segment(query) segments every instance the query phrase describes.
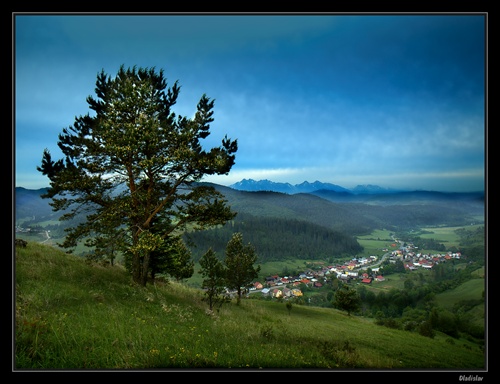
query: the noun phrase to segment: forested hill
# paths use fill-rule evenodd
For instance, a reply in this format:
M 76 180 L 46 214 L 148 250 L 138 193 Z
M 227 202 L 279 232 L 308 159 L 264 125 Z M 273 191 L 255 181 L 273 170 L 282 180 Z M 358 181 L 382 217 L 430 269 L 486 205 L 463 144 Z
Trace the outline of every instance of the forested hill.
M 41 198 L 40 196 L 47 192 L 47 188 L 38 189 L 34 190 L 21 187 L 15 187 L 15 216 L 16 220 L 29 217 L 47 218 L 55 215 L 52 208 L 49 204 L 50 200 Z
M 208 245 L 222 255 L 232 233 L 239 232 L 243 234 L 245 242 L 250 242 L 256 249 L 260 262 L 298 257 L 305 259 L 321 257 L 355 255 L 363 250 L 355 237 L 368 234 L 377 229 L 401 230 L 433 225 L 447 225 L 452 226 L 467 225 L 478 220 L 483 214 L 483 202 L 467 195 L 462 198 L 453 195 L 448 198 L 444 195 L 427 194 L 417 194 L 418 199 L 412 193 L 399 198 L 400 204 L 337 203 L 307 193 L 291 195 L 277 192 L 255 192 L 241 191 L 214 184 L 204 183 L 211 185 L 224 194 L 233 211 L 238 213 L 235 219 L 224 226 L 200 232 L 190 233 L 186 238 L 192 242 L 193 255 L 196 261 L 207 250 Z
M 357 212 L 354 206 L 343 204 L 334 203 L 310 194 L 296 194 L 292 195 L 276 192 L 255 192 L 239 191 L 219 185 L 212 185 L 218 190 L 224 194 L 233 210 L 239 213 L 244 213 L 263 218 L 274 218 L 302 220 L 334 230 L 354 235 L 370 233 L 372 229 L 382 225 L 378 218 L 365 216 L 363 212 Z
M 353 236 L 302 220 L 282 218 L 264 217 L 257 217 L 244 213 L 239 213 L 234 221 L 230 222 L 223 226 L 209 230 L 188 233 L 184 236 L 191 246 L 193 257 L 197 262 L 210 246 L 218 255 L 223 255 L 226 249 L 227 244 L 233 233 L 238 232 L 243 234 L 245 243 L 251 243 L 258 255 L 258 263 L 296 258 L 316 260 L 318 257 L 327 259 L 333 255 L 338 257 L 355 255 L 363 250 L 361 246 Z
M 354 236 L 367 234 L 378 228 L 393 229 L 410 228 L 429 225 L 467 225 L 477 220 L 477 216 L 484 216 L 484 198 L 468 195 L 458 196 L 454 194 L 436 194 L 429 194 L 421 193 L 418 200 L 414 198 L 415 194 L 403 194 L 409 198 L 395 197 L 398 204 L 385 204 L 347 202 L 343 203 L 333 201 L 311 194 L 297 194 L 291 195 L 275 192 L 248 192 L 236 190 L 215 184 L 205 184 L 213 186 L 225 195 L 233 210 L 240 213 L 250 214 L 256 217 L 269 217 L 302 220 Z

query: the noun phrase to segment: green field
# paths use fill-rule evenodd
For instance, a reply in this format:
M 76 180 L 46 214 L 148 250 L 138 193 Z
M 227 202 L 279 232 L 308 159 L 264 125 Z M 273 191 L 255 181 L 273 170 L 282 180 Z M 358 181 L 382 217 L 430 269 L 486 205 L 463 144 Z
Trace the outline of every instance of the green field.
M 364 248 L 363 253 L 359 256 L 379 255 L 383 254 L 382 249 L 394 250 L 398 248 L 392 246 L 393 242 L 390 236 L 391 231 L 385 230 L 375 230 L 370 235 L 360 236 L 357 237 L 358 241 Z M 415 235 L 423 239 L 433 239 L 442 244 L 447 248 L 459 247 L 460 237 L 456 232 L 456 230 L 465 227 L 422 227 L 420 231 L 430 233 L 423 233 L 417 232 Z M 485 224 L 479 224 L 466 227 L 464 228 L 468 230 L 475 230 L 476 228 L 483 227 Z M 419 249 L 419 252 L 426 253 L 438 253 L 440 252 L 432 249 Z
M 482 278 L 476 278 L 465 282 L 456 288 L 436 295 L 436 300 L 437 304 L 445 308 L 450 309 L 455 304 L 460 301 L 475 300 L 484 300 L 485 286 L 485 280 Z
M 386 230 L 374 230 L 371 234 L 363 236 L 358 236 L 357 239 L 359 243 L 365 250 L 357 256 L 363 257 L 367 257 L 372 255 L 376 256 L 380 256 L 386 253 L 384 249 L 393 250 L 397 249 L 391 245 L 394 243 L 390 235 L 392 231 Z
M 460 238 L 455 230 L 464 228 L 468 230 L 474 230 L 480 227 L 484 227 L 484 224 L 479 224 L 477 225 L 473 225 L 466 227 L 422 227 L 421 230 L 431 233 L 425 233 L 419 234 L 419 237 L 427 239 L 434 239 L 439 242 L 444 244 L 447 247 L 458 247 L 459 245 Z
M 434 239 L 439 242 L 443 244 L 447 247 L 458 247 L 460 238 L 455 232 L 459 227 L 423 227 L 421 231 L 428 231 L 433 233 L 423 233 L 419 235 L 421 238 L 428 239 Z

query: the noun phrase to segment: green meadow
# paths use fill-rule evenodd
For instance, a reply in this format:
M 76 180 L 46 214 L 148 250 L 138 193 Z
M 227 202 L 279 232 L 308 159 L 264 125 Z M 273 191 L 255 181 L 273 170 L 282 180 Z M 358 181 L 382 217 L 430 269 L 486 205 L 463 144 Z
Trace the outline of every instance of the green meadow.
M 77 370 L 212 369 L 235 370 L 311 369 L 332 370 L 436 370 L 451 371 L 484 370 L 487 366 L 483 347 L 465 338 L 453 338 L 438 331 L 433 339 L 416 333 L 376 325 L 373 320 L 348 314 L 337 309 L 315 307 L 254 298 L 242 300 L 240 306 L 233 301 L 224 305 L 217 311 L 210 312 L 201 290 L 177 282 L 159 282 L 142 287 L 134 285 L 128 273 L 120 266 L 90 265 L 83 258 L 66 254 L 51 246 L 29 242 L 27 248 L 15 248 L 15 317 L 14 370 Z M 475 285 L 463 287 L 464 291 L 475 291 L 474 298 L 479 294 L 481 287 Z M 459 298 L 461 291 L 449 293 Z
M 363 257 L 367 257 L 372 255 L 376 256 L 380 256 L 387 252 L 384 251 L 384 249 L 392 250 L 396 250 L 398 248 L 393 246 L 394 242 L 390 235 L 392 232 L 388 230 L 374 230 L 371 234 L 363 236 L 356 236 L 359 243 L 364 249 L 362 253 L 357 256 Z

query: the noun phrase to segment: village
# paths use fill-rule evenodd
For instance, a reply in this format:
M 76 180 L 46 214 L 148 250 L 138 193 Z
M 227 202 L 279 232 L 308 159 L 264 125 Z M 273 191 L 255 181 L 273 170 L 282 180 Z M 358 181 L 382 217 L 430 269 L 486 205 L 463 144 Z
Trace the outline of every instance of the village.
M 384 249 L 385 253 L 380 259 L 376 256 L 354 258 L 342 264 L 324 266 L 316 270 L 308 269 L 296 276 L 288 276 L 280 277 L 278 274 L 266 277 L 264 282 L 254 282 L 249 289 L 249 293 L 253 293 L 260 292 L 263 296 L 280 299 L 284 299 L 303 296 L 303 293 L 299 287 L 303 284 L 309 287 L 316 288 L 320 288 L 331 280 L 331 276 L 334 276 L 340 280 L 348 283 L 353 282 L 370 285 L 370 284 L 384 281 L 383 268 L 381 269 L 380 265 L 387 260 L 391 263 L 395 263 L 399 260 L 403 262 L 405 270 L 413 271 L 419 268 L 431 269 L 437 264 L 446 262 L 452 259 L 460 259 L 462 255 L 458 253 L 446 252 L 448 253 L 428 254 L 418 253 L 416 248 L 411 244 L 399 248 L 398 250 L 391 251 Z

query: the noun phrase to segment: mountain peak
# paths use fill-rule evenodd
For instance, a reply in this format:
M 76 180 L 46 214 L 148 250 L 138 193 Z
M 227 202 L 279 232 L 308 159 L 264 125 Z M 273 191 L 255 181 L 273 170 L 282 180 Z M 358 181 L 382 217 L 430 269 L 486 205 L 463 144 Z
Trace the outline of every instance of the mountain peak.
M 300 193 L 307 193 L 320 190 L 325 190 L 341 192 L 350 192 L 348 189 L 334 184 L 321 182 L 317 180 L 312 183 L 305 181 L 299 184 L 293 185 L 289 183 L 277 182 L 273 182 L 267 179 L 256 181 L 252 179 L 242 179 L 242 180 L 231 185 L 229 187 L 237 190 L 250 191 L 271 191 L 291 194 Z

